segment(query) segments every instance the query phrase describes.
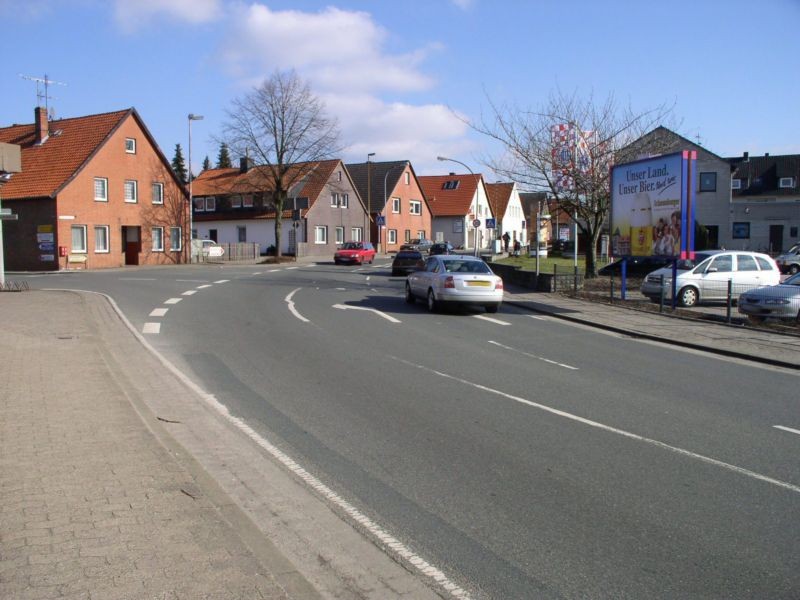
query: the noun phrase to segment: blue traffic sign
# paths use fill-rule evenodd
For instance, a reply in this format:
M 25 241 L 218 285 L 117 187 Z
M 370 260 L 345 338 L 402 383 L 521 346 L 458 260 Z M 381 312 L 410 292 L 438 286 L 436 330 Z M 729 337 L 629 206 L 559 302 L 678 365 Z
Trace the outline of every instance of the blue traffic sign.
M 495 218 L 487 218 L 486 221 L 486 228 L 489 229 L 494 229 L 496 226 L 496 222 Z

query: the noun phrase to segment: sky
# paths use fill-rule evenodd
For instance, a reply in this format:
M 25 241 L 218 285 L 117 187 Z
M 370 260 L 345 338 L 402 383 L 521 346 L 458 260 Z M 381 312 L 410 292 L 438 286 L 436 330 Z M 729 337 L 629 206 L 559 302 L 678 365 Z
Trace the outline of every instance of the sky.
M 295 69 L 340 124 L 344 162 L 364 162 L 373 151 L 375 161 L 410 160 L 419 175 L 466 171 L 460 164 L 436 162 L 437 155 L 451 157 L 494 180 L 486 162 L 503 151 L 466 124 L 490 117 L 492 103 L 527 110 L 541 108 L 555 91 L 603 100 L 612 94 L 617 101 L 641 112 L 663 104 L 673 106 L 670 127 L 720 156 L 800 153 L 800 0 L 677 0 L 655 3 L 633 0 L 338 0 L 279 0 L 0 0 L 2 28 L 0 35 L 0 126 L 33 122 L 38 85 L 22 76 L 50 78 L 48 105 L 60 119 L 135 107 L 169 160 L 179 143 L 188 159 L 188 113 L 205 117 L 192 123 L 192 163 L 196 173 L 207 155 L 214 164 L 220 146 L 215 142 L 233 102 L 278 70 Z

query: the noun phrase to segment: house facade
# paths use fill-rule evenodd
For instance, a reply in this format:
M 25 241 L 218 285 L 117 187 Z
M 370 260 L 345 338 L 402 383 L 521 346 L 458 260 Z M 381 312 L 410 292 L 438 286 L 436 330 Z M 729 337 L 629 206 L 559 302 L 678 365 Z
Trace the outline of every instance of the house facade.
M 485 184 L 481 174 L 458 175 L 451 172 L 449 175 L 421 176 L 419 180 L 432 214 L 432 240 L 437 241 L 447 241 L 458 248 L 473 249 L 488 249 L 494 237 L 491 229 L 486 229 L 486 219 L 493 217 L 489 202 Z M 476 218 L 479 222 L 477 227 L 473 225 Z
M 731 224 L 731 239 L 726 248 L 762 251 L 774 254 L 781 253 L 800 241 L 800 155 L 751 156 L 746 151 L 741 157 L 727 158 L 731 166 L 731 186 L 732 190 L 730 214 Z
M 0 128 L 0 141 L 21 146 L 22 169 L 3 186 L 2 195 L 4 206 L 19 216 L 5 225 L 3 239 L 6 270 L 47 271 L 76 268 L 106 268 L 133 265 L 175 264 L 186 261 L 188 204 L 186 192 L 139 115 L 133 108 L 116 112 L 50 121 L 41 107 L 36 107 L 34 123 Z
M 281 215 L 281 253 L 302 256 L 333 256 L 337 246 L 347 241 L 362 241 L 369 227 L 367 212 L 348 172 L 340 159 L 292 165 L 301 173 L 296 184 L 292 186 Z M 241 159 L 239 168 L 221 169 L 210 169 L 201 173 L 193 182 L 193 228 L 195 237 L 223 243 L 258 243 L 264 251 L 277 244 L 275 232 L 276 211 L 272 201 L 272 185 L 263 166 L 253 166 L 248 159 Z
M 501 239 L 504 234 L 508 233 L 512 245 L 518 240 L 522 246 L 528 245 L 528 240 L 526 216 L 522 206 L 519 192 L 515 183 L 486 183 L 488 198 L 492 213 L 495 217 L 496 227 L 494 231 L 495 239 Z
M 432 215 L 418 179 L 409 161 L 392 161 L 348 164 L 347 168 L 371 217 L 370 236 L 379 253 L 397 252 L 401 245 L 413 238 L 431 238 Z

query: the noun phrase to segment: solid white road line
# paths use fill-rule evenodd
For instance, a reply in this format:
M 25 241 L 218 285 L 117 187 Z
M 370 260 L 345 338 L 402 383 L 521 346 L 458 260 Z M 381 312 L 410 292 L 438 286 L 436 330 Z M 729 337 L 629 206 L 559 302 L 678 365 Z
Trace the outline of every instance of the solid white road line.
M 473 315 L 473 317 L 479 319 L 497 324 L 506 326 L 511 325 L 511 323 L 494 318 L 484 315 Z
M 149 316 L 154 317 L 163 317 L 167 313 L 169 309 L 167 308 L 155 308 L 149 315 Z
M 120 280 L 125 281 L 155 281 L 158 279 L 152 278 L 141 278 L 125 277 L 121 277 Z
M 175 304 L 179 303 L 182 299 L 183 298 L 170 298 L 163 303 L 166 304 Z
M 189 290 L 184 292 L 180 295 L 185 296 L 189 296 L 193 295 L 198 291 L 196 290 Z
M 578 367 L 572 366 L 567 364 L 561 363 L 542 357 L 525 352 L 502 344 L 498 342 L 492 341 L 490 340 L 488 343 L 495 345 L 506 350 L 513 351 L 517 352 L 526 356 L 551 364 L 572 370 L 579 370 Z
M 412 564 L 419 572 L 435 581 L 448 591 L 452 597 L 461 600 L 469 600 L 470 596 L 467 591 L 459 587 L 440 570 L 415 553 L 411 548 L 402 543 L 319 480 L 277 447 L 272 444 L 241 419 L 232 415 L 227 408 L 214 395 L 207 392 L 189 378 L 162 355 L 136 330 L 111 297 L 103 294 L 129 329 L 150 352 L 169 370 L 204 400 L 208 406 L 215 410 L 226 420 L 241 431 L 262 448 L 313 489 L 345 512 L 372 536 L 378 539 L 388 548 L 387 552 L 398 556 Z
M 219 280 L 212 282 L 216 284 L 220 284 L 225 283 L 230 281 L 226 279 L 221 279 L 223 280 Z
M 538 320 L 549 320 L 545 317 L 541 316 L 528 315 L 530 318 Z
M 342 310 L 360 310 L 365 311 L 372 312 L 385 319 L 391 322 L 396 323 L 401 323 L 401 321 L 387 314 L 375 309 L 366 307 L 355 306 L 351 306 L 339 304 L 336 304 L 331 307 Z
M 564 411 L 510 394 L 452 375 L 431 368 L 423 365 L 414 363 L 401 358 L 392 356 L 394 360 L 410 366 L 488 393 L 494 394 L 525 405 L 598 429 L 650 445 L 718 467 L 757 480 L 800 494 L 800 486 L 760 474 L 756 472 L 674 446 L 624 430 L 610 426 Z
M 160 334 L 160 329 L 161 323 L 157 322 L 145 322 L 143 328 L 143 334 Z
M 800 435 L 800 430 L 778 425 L 775 425 L 774 428 L 785 431 Z
M 297 288 L 286 296 L 285 300 L 291 313 L 297 318 L 303 322 L 311 322 L 306 318 L 304 317 L 296 310 L 294 302 L 292 300 L 293 295 L 302 288 Z

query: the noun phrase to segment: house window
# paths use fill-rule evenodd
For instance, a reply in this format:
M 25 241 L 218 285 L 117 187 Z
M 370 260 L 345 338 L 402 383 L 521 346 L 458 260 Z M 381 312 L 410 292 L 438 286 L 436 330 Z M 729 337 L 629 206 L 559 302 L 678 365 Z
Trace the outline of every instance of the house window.
M 163 183 L 154 182 L 152 185 L 152 204 L 164 204 L 163 187 Z
M 181 251 L 182 247 L 182 227 L 170 227 L 170 250 L 174 252 L 177 251 Z
M 796 226 L 791 226 L 789 230 L 789 234 L 791 238 L 797 238 L 798 236 L 798 227 Z
M 252 208 L 254 203 L 253 196 L 251 195 L 245 195 L 243 198 L 243 207 L 248 208 Z
M 344 227 L 340 226 L 337 226 L 335 230 L 335 235 L 336 237 L 335 242 L 336 244 L 340 244 L 344 243 Z
M 339 194 L 337 193 L 332 193 L 331 196 L 331 207 L 338 207 L 340 206 L 339 201 Z
M 216 198 L 212 196 L 213 197 L 206 197 L 205 200 L 205 211 L 208 212 L 212 212 L 216 210 Z
M 404 173 L 405 185 L 410 185 L 410 174 L 409 172 L 406 172 Z
M 397 213 L 399 214 L 401 210 L 401 199 L 396 197 L 392 199 L 392 211 L 393 213 Z
M 405 242 L 409 242 L 411 238 L 411 231 L 408 229 L 407 228 L 404 232 L 404 240 Z
M 731 189 L 733 190 L 737 190 L 742 188 L 742 180 L 737 178 L 733 178 L 731 182 Z
M 443 184 L 442 189 L 449 190 L 454 190 L 458 188 L 459 186 L 460 181 L 458 180 L 448 180 Z
M 415 200 L 411 200 L 410 203 L 410 214 L 415 215 L 421 215 L 421 201 Z
M 396 244 L 397 242 L 397 230 L 395 229 L 391 229 L 389 230 L 388 231 L 388 244 Z
M 732 225 L 732 239 L 750 239 L 750 222 L 734 222 Z
M 237 239 L 239 243 L 246 243 L 247 241 L 247 235 L 246 226 L 237 226 Z
M 426 239 L 426 234 L 424 230 L 418 230 L 417 233 L 417 237 L 420 239 Z
M 109 253 L 109 226 L 94 226 L 95 240 L 95 253 Z
M 131 154 L 136 154 L 136 140 L 133 138 L 125 138 L 125 152 Z
M 163 239 L 164 232 L 163 227 L 151 227 L 152 249 L 153 252 L 164 252 L 164 237 Z
M 341 202 L 340 206 L 344 208 L 348 208 L 349 206 L 349 194 L 345 193 L 341 195 Z
M 133 180 L 126 180 L 124 183 L 124 198 L 125 202 L 132 203 L 136 203 L 138 200 L 138 190 L 137 181 Z
M 351 228 L 351 240 L 354 241 L 362 241 L 362 228 L 360 227 L 353 227 L 355 228 Z
M 108 202 L 108 182 L 107 178 L 94 178 L 94 200 L 97 201 Z
M 205 208 L 205 197 L 193 197 L 194 212 L 204 212 Z
M 342 181 L 342 173 L 343 172 L 339 171 L 337 173 L 337 181 L 340 182 Z
M 87 253 L 87 226 L 83 225 L 73 225 L 71 228 L 71 251 L 74 253 Z
M 327 226 L 315 226 L 315 244 L 327 244 Z
M 717 174 L 714 172 L 701 172 L 699 179 L 699 192 L 711 192 L 716 191 L 716 180 Z
M 233 194 L 235 195 L 232 195 L 230 200 L 232 209 L 233 208 L 240 208 L 242 205 L 242 196 L 237 194 Z
M 791 188 L 795 187 L 794 182 L 794 178 L 792 177 L 781 177 L 779 180 L 779 188 Z

